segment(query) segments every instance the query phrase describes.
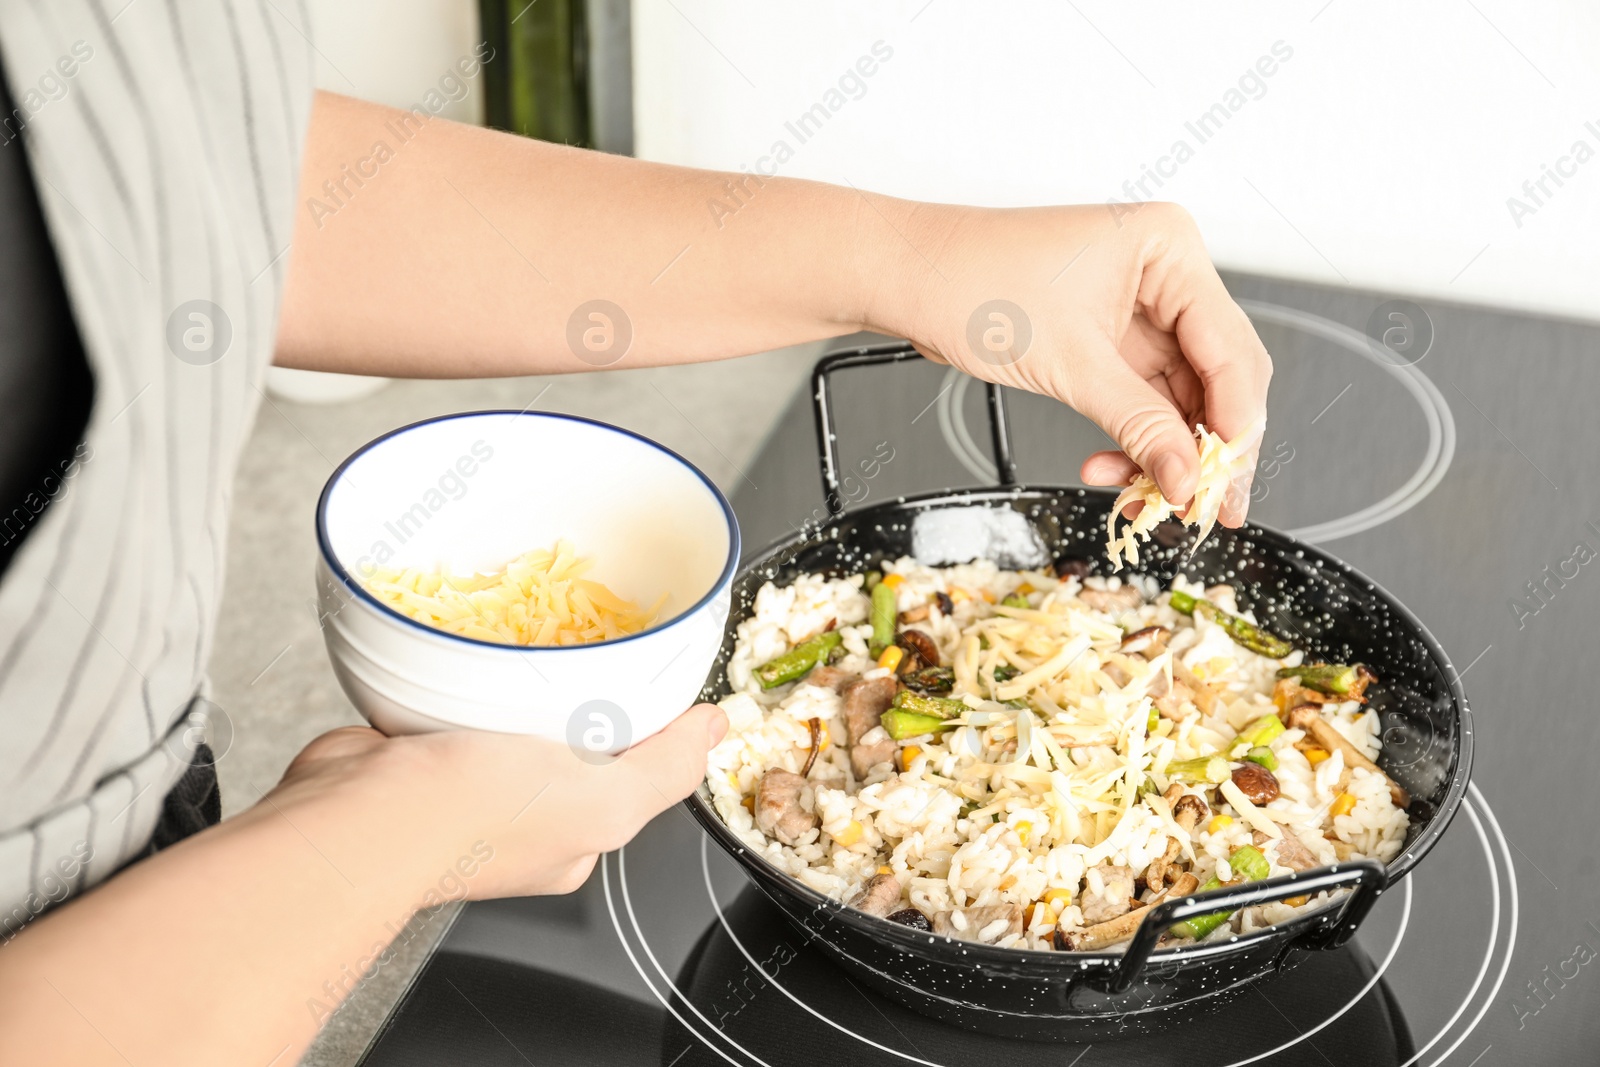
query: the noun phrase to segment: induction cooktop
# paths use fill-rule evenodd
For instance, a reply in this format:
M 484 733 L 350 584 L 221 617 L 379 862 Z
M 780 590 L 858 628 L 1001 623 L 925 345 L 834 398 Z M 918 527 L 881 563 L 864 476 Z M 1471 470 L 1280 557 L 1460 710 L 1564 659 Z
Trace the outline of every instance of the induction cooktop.
M 1450 653 L 1473 705 L 1476 749 L 1472 786 L 1451 828 L 1415 872 L 1381 900 L 1348 946 L 1308 955 L 1192 1024 L 1153 1036 L 1107 1032 L 1079 1045 L 1006 1041 L 936 1023 L 870 992 L 833 965 L 761 895 L 679 806 L 660 816 L 573 895 L 469 904 L 366 1053 L 366 1067 L 420 1064 L 935 1065 L 1286 1064 L 1490 1065 L 1594 1062 L 1600 1027 L 1600 900 L 1592 813 L 1600 807 L 1599 730 L 1589 676 L 1600 619 L 1600 583 L 1586 565 L 1600 550 L 1600 422 L 1586 416 L 1586 398 L 1600 395 L 1600 327 L 1249 277 L 1227 277 L 1277 363 L 1262 450 L 1251 519 L 1327 548 L 1371 576 L 1414 610 Z M 981 390 L 955 372 L 919 362 L 861 370 L 835 401 L 843 456 L 892 453 L 854 503 L 936 488 L 993 484 Z M 735 501 L 747 545 L 762 546 L 822 514 L 809 394 L 801 392 L 754 463 L 738 471 Z M 1012 438 L 1023 483 L 1073 486 L 1081 458 L 1107 442 L 1095 426 L 1053 401 L 1011 392 Z M 1390 742 L 1425 749 L 1429 738 L 1398 733 Z

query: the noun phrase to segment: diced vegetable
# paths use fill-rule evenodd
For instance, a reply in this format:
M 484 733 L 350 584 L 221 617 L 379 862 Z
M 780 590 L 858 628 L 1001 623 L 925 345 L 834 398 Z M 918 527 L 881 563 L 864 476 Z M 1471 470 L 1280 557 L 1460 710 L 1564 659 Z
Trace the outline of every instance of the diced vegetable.
M 969 710 L 964 702 L 956 699 L 920 694 L 904 689 L 896 693 L 892 707 L 920 715 L 928 716 L 942 720 L 953 718 Z
M 997 683 L 1007 681 L 1015 677 L 1020 673 L 1019 669 L 1008 664 L 1000 664 L 995 667 L 993 674 L 994 679 Z
M 1224 814 L 1219 814 L 1212 818 L 1207 827 L 1207 832 L 1214 834 L 1232 824 L 1234 820 L 1231 816 Z
M 873 589 L 881 582 L 883 576 L 881 572 L 876 570 L 868 570 L 864 576 L 864 589 L 870 594 Z
M 1239 848 L 1230 855 L 1229 866 L 1235 876 L 1235 880 L 1255 881 L 1267 879 L 1270 866 L 1264 855 L 1255 847 L 1247 845 Z
M 1276 771 L 1279 765 L 1276 756 L 1270 748 L 1263 746 L 1254 746 L 1242 758 L 1247 761 L 1255 763 L 1269 771 Z
M 877 666 L 888 670 L 892 673 L 897 669 L 904 657 L 904 649 L 896 645 L 891 645 L 878 657 Z
M 1231 749 L 1234 753 L 1242 753 L 1254 748 L 1268 745 L 1285 731 L 1284 723 L 1274 714 L 1270 713 L 1250 723 L 1237 735 Z
M 818 665 L 825 662 L 832 651 L 842 643 L 842 635 L 835 629 L 812 637 L 779 656 L 755 669 L 753 673 L 764 690 L 798 680 Z
M 869 650 L 875 659 L 894 643 L 897 612 L 897 600 L 896 587 L 899 583 L 891 583 L 889 579 L 900 577 L 896 575 L 891 575 L 873 589 L 871 597 L 871 613 L 872 635 Z
M 882 582 L 887 585 L 892 589 L 897 589 L 904 583 L 904 576 L 897 574 L 889 574 L 883 578 Z
M 1305 749 L 1303 753 L 1309 764 L 1313 767 L 1330 758 L 1331 753 L 1327 750 L 1319 747 L 1311 747 Z
M 1012 593 L 1004 598 L 1001 602 L 1002 606 L 1025 609 L 1030 607 L 1026 597 L 1017 593 Z
M 1361 671 L 1359 665 L 1317 663 L 1281 669 L 1276 673 L 1278 678 L 1296 678 L 1302 686 L 1332 695 L 1350 695 L 1364 688 L 1360 682 Z
M 906 710 L 893 708 L 881 714 L 880 723 L 891 738 L 898 741 L 960 725 L 932 715 L 919 714 Z
M 1269 864 L 1263 854 L 1252 846 L 1242 846 L 1230 855 L 1228 865 L 1234 876 L 1233 882 L 1263 880 L 1269 874 Z M 1174 924 L 1169 931 L 1175 935 L 1199 940 L 1213 932 L 1231 917 L 1232 912 L 1219 912 L 1197 917 Z M 1220 880 L 1214 876 L 1199 887 L 1201 893 L 1222 887 Z
M 1159 709 L 1153 703 L 1147 715 L 1147 733 L 1154 733 L 1158 726 L 1161 720 Z
M 1356 805 L 1356 798 L 1351 794 L 1342 791 L 1335 799 L 1330 807 L 1330 816 L 1348 815 Z
M 1200 614 L 1221 626 L 1236 643 L 1249 650 L 1269 658 L 1280 659 L 1290 654 L 1294 650 L 1291 644 L 1242 618 L 1228 614 L 1209 601 L 1197 598 L 1174 589 L 1169 596 L 1169 603 L 1173 609 L 1187 615 Z
M 1219 784 L 1230 779 L 1231 769 L 1228 761 L 1220 756 L 1210 756 L 1170 762 L 1164 771 L 1168 780 L 1192 783 L 1208 782 L 1214 784 Z

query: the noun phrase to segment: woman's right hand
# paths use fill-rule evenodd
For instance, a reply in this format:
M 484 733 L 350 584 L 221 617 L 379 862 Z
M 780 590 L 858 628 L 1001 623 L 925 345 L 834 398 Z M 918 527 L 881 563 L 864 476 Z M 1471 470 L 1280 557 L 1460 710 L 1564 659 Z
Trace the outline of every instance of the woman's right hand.
M 280 783 L 261 800 L 302 828 L 308 839 L 342 854 L 328 856 L 335 866 L 379 878 L 416 878 L 419 898 L 452 868 L 471 899 L 572 892 L 584 883 L 600 854 L 622 847 L 653 817 L 689 795 L 705 775 L 707 752 L 727 733 L 727 719 L 719 708 L 704 703 L 690 709 L 661 731 L 608 762 L 584 758 L 564 744 L 530 737 L 462 730 L 390 738 L 367 727 L 346 727 L 317 737 L 293 760 Z

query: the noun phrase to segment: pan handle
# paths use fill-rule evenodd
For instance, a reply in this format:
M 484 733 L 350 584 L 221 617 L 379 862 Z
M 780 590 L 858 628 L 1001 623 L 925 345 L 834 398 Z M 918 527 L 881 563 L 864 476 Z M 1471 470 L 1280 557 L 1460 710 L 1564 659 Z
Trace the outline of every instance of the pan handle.
M 844 501 L 839 480 L 840 468 L 832 408 L 830 375 L 837 370 L 923 358 L 908 342 L 898 341 L 832 353 L 820 359 L 813 371 L 813 394 L 819 452 L 819 462 L 825 502 L 831 516 L 838 517 L 844 513 Z M 1000 484 L 1008 488 L 1017 484 L 1014 458 L 1012 453 L 1005 398 L 1000 386 L 987 382 L 986 387 L 993 453 Z
M 1105 991 L 1114 995 L 1124 993 L 1136 983 L 1161 935 L 1177 922 L 1204 915 L 1278 901 L 1290 896 L 1309 896 L 1325 890 L 1354 888 L 1341 910 L 1320 927 L 1301 936 L 1296 943 L 1310 949 L 1332 949 L 1346 943 L 1389 883 L 1385 866 L 1373 860 L 1353 860 L 1326 867 L 1228 887 L 1164 902 L 1152 909 L 1138 927 L 1120 964 L 1109 980 Z

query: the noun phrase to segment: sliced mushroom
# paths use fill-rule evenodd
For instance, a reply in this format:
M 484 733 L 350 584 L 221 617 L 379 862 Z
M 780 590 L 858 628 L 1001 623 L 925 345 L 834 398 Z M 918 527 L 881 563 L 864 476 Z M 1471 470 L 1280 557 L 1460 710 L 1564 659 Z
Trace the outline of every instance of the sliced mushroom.
M 940 654 L 936 643 L 925 633 L 916 629 L 904 629 L 896 637 L 896 643 L 907 650 L 915 653 L 925 667 L 936 667 L 940 665 Z
M 1190 895 L 1199 887 L 1199 880 L 1192 874 L 1185 872 L 1166 890 L 1159 892 L 1147 903 L 1143 903 L 1118 917 L 1074 931 L 1057 930 L 1054 936 L 1054 945 L 1059 951 L 1092 951 L 1118 944 L 1131 938 L 1151 908 L 1171 898 Z
M 1100 589 L 1082 588 L 1077 595 L 1079 600 L 1095 610 L 1114 615 L 1119 615 L 1140 607 L 1144 602 L 1142 594 L 1136 586 L 1126 583 L 1114 589 Z
M 902 625 L 924 621 L 929 617 L 930 608 L 927 603 L 900 613 L 899 621 Z
M 807 782 L 801 776 L 780 768 L 771 768 L 765 772 L 757 788 L 753 811 L 756 825 L 764 833 L 791 847 L 820 823 L 818 816 L 803 807 L 800 799 Z
M 1153 658 L 1165 650 L 1165 643 L 1171 632 L 1167 627 L 1156 625 L 1140 629 L 1126 635 L 1121 642 L 1120 651 L 1126 654 L 1141 654 L 1148 658 Z
M 1064 555 L 1054 561 L 1053 570 L 1057 578 L 1063 580 L 1070 578 L 1084 579 L 1092 572 L 1092 563 L 1087 557 Z
M 1024 928 L 1024 912 L 1022 906 L 1015 904 L 1001 904 L 961 910 L 967 926 L 965 930 L 958 930 L 952 921 L 951 914 L 942 912 L 936 915 L 933 922 L 934 933 L 976 942 L 981 932 L 998 920 L 1007 920 L 1007 926 L 989 940 L 998 940 L 1005 937 L 1022 933 Z
M 905 908 L 887 915 L 889 921 L 915 929 L 927 932 L 933 931 L 933 925 L 921 911 L 915 908 Z
M 1174 784 L 1164 797 L 1172 807 L 1173 821 L 1184 830 L 1191 833 L 1196 825 L 1209 814 L 1209 808 L 1199 796 L 1181 793 L 1182 786 Z M 1145 878 L 1148 888 L 1160 891 L 1169 876 L 1182 877 L 1182 872 L 1175 870 L 1175 865 L 1183 843 L 1177 838 L 1169 835 L 1164 853 L 1152 861 L 1147 868 Z
M 1102 864 L 1092 869 L 1097 872 L 1104 889 L 1099 893 L 1095 893 L 1086 888 L 1080 898 L 1080 908 L 1085 926 L 1092 926 L 1126 914 L 1134 905 L 1135 877 L 1131 867 Z
M 1293 832 L 1285 829 L 1281 837 L 1276 840 L 1276 852 L 1277 860 L 1280 865 L 1296 871 L 1305 871 L 1319 866 L 1318 860 Z M 1274 840 L 1257 830 L 1252 836 L 1253 843 L 1260 848 L 1266 846 Z
M 1231 778 L 1233 785 L 1239 789 L 1251 803 L 1260 806 L 1269 803 L 1280 795 L 1280 788 L 1276 776 L 1266 768 L 1256 763 L 1246 761 L 1232 771 Z
M 935 593 L 935 601 L 942 615 L 948 618 L 954 614 L 954 603 L 948 594 L 941 591 Z
M 1402 809 L 1409 807 L 1409 793 L 1391 778 L 1375 763 L 1337 731 L 1330 722 L 1323 718 L 1318 707 L 1311 705 L 1300 705 L 1289 711 L 1288 725 L 1303 730 L 1328 752 L 1338 751 L 1342 753 L 1346 767 L 1359 767 L 1383 776 L 1389 785 L 1393 804 Z
M 850 907 L 878 917 L 887 917 L 897 909 L 901 895 L 901 886 L 893 874 L 877 874 L 864 883 L 860 891 L 848 902 Z

